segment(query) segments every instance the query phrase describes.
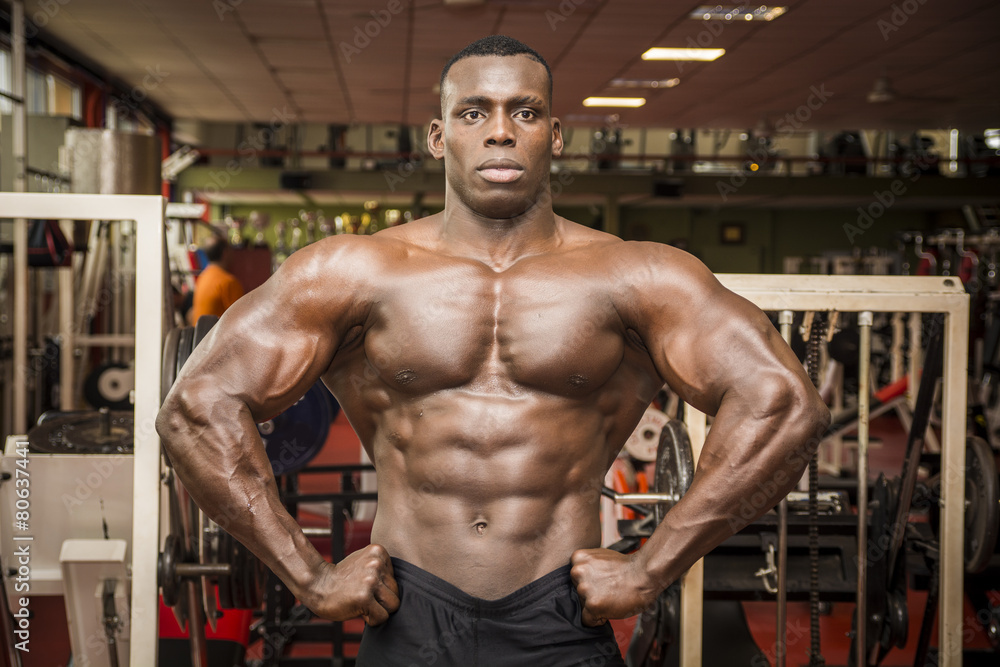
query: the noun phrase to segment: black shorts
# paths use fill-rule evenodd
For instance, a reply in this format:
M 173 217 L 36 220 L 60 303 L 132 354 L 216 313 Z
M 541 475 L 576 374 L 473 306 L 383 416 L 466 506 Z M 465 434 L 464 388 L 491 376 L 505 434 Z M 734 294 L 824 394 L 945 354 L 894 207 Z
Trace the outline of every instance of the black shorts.
M 625 667 L 610 623 L 594 628 L 582 626 L 581 604 L 570 577 L 570 565 L 559 568 L 501 599 L 485 600 L 472 596 L 443 580 L 409 563 L 393 558 L 392 562 L 400 593 L 401 606 L 383 625 L 365 628 L 356 663 L 361 667 Z

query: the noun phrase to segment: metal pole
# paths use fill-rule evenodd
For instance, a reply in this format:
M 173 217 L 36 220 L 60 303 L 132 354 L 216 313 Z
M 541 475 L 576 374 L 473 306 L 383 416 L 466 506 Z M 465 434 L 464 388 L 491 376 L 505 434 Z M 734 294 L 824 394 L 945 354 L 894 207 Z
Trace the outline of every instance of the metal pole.
M 22 434 L 27 431 L 27 334 L 28 304 L 27 219 L 17 217 L 14 221 L 13 235 L 14 253 L 13 257 L 14 273 L 13 332 L 13 433 Z M 26 113 L 24 101 L 26 82 L 23 0 L 15 0 L 12 4 L 11 23 L 12 91 L 14 97 L 12 113 L 12 140 L 14 167 L 13 192 L 26 192 Z
M 74 301 L 73 297 L 74 283 L 72 266 L 58 269 L 59 320 L 60 340 L 60 394 L 59 409 L 65 411 L 75 409 L 74 375 L 76 342 L 74 332 Z
M 776 635 L 775 650 L 775 667 L 785 667 L 786 661 L 786 645 L 787 637 L 786 633 L 787 617 L 787 537 L 788 515 L 787 498 L 782 498 L 778 506 L 777 573 Z M 792 334 L 793 312 L 789 310 L 784 310 L 779 312 L 779 322 L 781 334 L 786 343 L 790 344 Z
M 871 334 L 873 315 L 872 311 L 863 311 L 858 317 L 860 340 L 859 348 L 858 415 L 858 530 L 857 585 L 856 666 L 866 667 L 868 663 L 867 640 L 866 636 L 867 614 L 866 596 L 867 584 L 867 537 L 868 481 L 868 455 L 869 433 L 870 387 L 869 379 Z
M 942 462 L 941 537 L 939 607 L 939 664 L 943 667 L 961 667 L 963 658 L 963 579 L 964 573 L 963 536 L 965 505 L 965 472 L 969 297 L 963 293 L 961 308 L 948 313 L 945 322 L 943 373 L 945 392 L 942 399 L 942 439 L 941 458 Z
M 910 334 L 907 395 L 909 407 L 911 411 L 915 408 L 917 391 L 919 386 L 919 372 L 923 364 L 922 353 L 922 323 L 921 312 L 912 312 L 909 316 L 908 325 Z
M 154 421 L 160 405 L 160 387 L 161 355 L 163 338 L 162 301 L 165 267 L 163 263 L 164 252 L 163 201 L 161 197 L 101 197 L 110 201 L 132 201 L 141 202 L 141 211 L 115 218 L 107 213 L 93 218 L 135 219 L 137 235 L 137 261 L 142 268 L 137 274 L 135 313 L 135 376 L 143 379 L 135 385 L 135 427 L 132 548 L 132 579 L 130 664 L 135 667 L 157 667 L 158 593 L 156 568 L 160 541 L 160 487 L 161 459 L 159 439 L 154 428 Z
M 681 580 L 680 644 L 679 651 L 680 664 L 686 667 L 701 667 L 703 658 L 703 632 L 704 612 L 703 608 L 704 580 L 704 559 L 699 559 L 684 575 Z M 696 467 L 707 435 L 707 418 L 705 414 L 688 405 L 685 409 L 685 421 L 688 428 L 694 463 Z

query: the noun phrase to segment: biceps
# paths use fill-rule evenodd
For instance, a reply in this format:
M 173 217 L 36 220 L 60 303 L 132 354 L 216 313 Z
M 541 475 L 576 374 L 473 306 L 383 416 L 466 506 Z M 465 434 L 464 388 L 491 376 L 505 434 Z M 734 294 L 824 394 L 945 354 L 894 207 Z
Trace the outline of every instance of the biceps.
M 781 348 L 787 348 L 763 313 L 748 304 L 734 304 L 734 307 L 710 307 L 691 316 L 664 339 L 656 364 L 665 368 L 664 377 L 675 391 L 688 403 L 708 414 L 715 414 L 726 393 L 753 393 L 763 385 L 770 382 L 771 372 L 777 370 L 782 374 L 787 373 L 789 358 L 784 355 Z M 795 362 L 789 350 L 787 355 Z

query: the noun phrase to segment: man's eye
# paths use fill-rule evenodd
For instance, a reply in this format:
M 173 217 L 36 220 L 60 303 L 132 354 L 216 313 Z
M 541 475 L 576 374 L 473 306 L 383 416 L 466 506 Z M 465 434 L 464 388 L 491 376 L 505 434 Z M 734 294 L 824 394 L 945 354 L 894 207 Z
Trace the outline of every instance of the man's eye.
M 525 109 L 518 112 L 517 113 L 518 116 L 523 119 L 531 119 L 536 115 L 533 111 Z
M 471 110 L 465 113 L 465 118 L 475 120 L 483 116 L 480 111 L 475 110 Z

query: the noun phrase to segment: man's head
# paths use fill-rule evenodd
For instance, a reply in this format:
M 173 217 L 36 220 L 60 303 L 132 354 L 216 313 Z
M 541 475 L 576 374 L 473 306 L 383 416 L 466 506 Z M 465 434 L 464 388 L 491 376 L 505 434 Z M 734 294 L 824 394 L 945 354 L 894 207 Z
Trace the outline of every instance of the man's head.
M 523 44 L 507 37 L 493 36 L 475 42 L 454 57 L 442 72 L 442 117 L 431 123 L 428 135 L 428 148 L 435 159 L 445 159 L 448 207 L 462 206 L 479 216 L 499 220 L 520 216 L 536 205 L 552 206 L 549 194 L 549 176 L 552 157 L 561 154 L 562 140 L 560 122 L 551 116 L 551 73 L 541 56 Z
M 204 243 L 202 248 L 209 262 L 224 266 L 228 258 L 230 246 L 225 237 L 218 234 L 212 234 Z

